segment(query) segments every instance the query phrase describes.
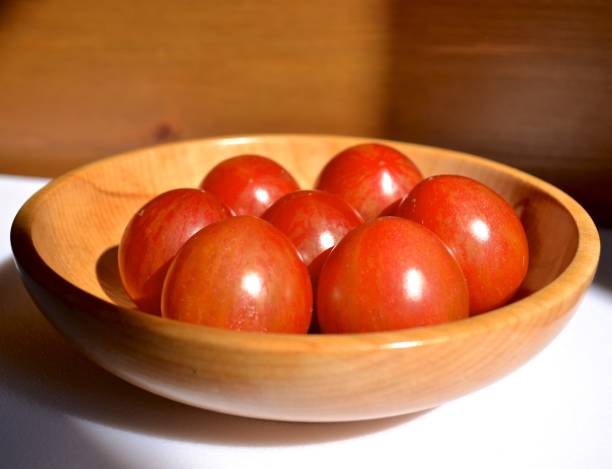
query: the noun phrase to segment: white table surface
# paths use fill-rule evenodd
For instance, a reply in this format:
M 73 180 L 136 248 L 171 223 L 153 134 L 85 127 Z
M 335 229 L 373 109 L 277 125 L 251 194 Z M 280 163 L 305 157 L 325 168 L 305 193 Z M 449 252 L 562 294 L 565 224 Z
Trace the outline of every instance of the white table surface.
M 12 261 L 9 240 L 9 227 L 18 208 L 45 180 L 0 175 L 0 467 L 13 468 L 219 468 L 408 467 L 531 468 L 612 468 L 612 230 L 602 230 L 602 256 L 597 277 L 570 324 L 545 350 L 520 369 L 489 387 L 424 413 L 369 422 L 328 424 L 293 424 L 239 418 L 192 408 L 154 395 L 127 384 L 81 357 L 51 328 L 28 297 Z

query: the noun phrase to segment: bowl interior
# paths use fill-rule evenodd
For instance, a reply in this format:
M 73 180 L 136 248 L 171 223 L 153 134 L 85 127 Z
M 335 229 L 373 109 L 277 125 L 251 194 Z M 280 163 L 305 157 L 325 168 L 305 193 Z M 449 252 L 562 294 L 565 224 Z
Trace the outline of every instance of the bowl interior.
M 278 161 L 291 172 L 303 188 L 311 188 L 323 165 L 337 152 L 364 139 L 344 137 L 298 135 L 222 138 L 167 145 L 121 155 L 96 162 L 67 174 L 55 183 L 34 208 L 31 231 L 33 243 L 40 256 L 55 272 L 74 285 L 96 297 L 125 307 L 135 308 L 122 289 L 117 270 L 116 249 L 124 228 L 137 209 L 157 194 L 176 187 L 195 187 L 212 167 L 225 158 L 244 153 L 263 154 Z M 402 143 L 390 143 L 412 158 L 426 176 L 437 174 L 459 174 L 469 176 L 488 184 L 509 201 L 520 215 L 528 236 L 531 257 L 528 275 L 516 299 L 526 296 L 553 281 L 570 263 L 577 249 L 578 233 L 575 221 L 564 205 L 552 194 L 561 192 L 519 171 L 482 159 L 447 150 Z

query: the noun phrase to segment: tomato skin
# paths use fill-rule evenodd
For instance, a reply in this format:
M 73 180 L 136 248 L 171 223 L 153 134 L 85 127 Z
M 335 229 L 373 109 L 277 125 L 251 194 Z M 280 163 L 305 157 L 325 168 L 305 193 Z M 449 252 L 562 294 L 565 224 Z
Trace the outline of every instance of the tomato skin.
M 318 284 L 321 270 L 333 248 L 333 246 L 324 251 L 311 261 L 308 267 L 312 285 L 313 297 L 315 303 L 315 307 L 310 328 L 308 333 L 320 333 L 321 331 L 318 322 L 316 311 L 316 301 L 318 289 Z
M 337 195 L 321 191 L 305 190 L 291 193 L 284 196 L 275 203 L 262 215 L 263 219 L 269 222 L 285 234 L 293 242 L 306 265 L 310 265 L 312 261 L 324 251 L 336 245 L 350 230 L 364 222 L 358 212 Z
M 124 287 L 129 296 L 142 311 L 159 315 L 162 285 L 168 266 L 178 251 L 191 236 L 204 227 L 231 216 L 230 211 L 210 193 L 198 189 L 184 188 L 169 191 L 159 195 L 146 204 L 132 217 L 125 230 L 119 246 L 118 261 L 120 276 Z
M 207 174 L 199 186 L 215 195 L 237 215 L 248 215 L 259 216 L 277 200 L 285 194 L 299 190 L 299 186 L 295 180 L 281 165 L 266 157 L 257 155 L 245 154 L 222 161 Z
M 416 223 L 397 217 L 384 217 L 364 224 L 350 232 L 331 252 L 320 273 L 317 300 L 317 312 L 319 325 L 323 333 L 350 333 L 383 331 L 438 324 L 467 317 L 469 302 L 466 281 L 457 262 L 444 245 L 431 231 Z
M 286 236 L 266 221 L 250 216 L 238 216 L 220 222 L 203 229 L 187 242 L 174 259 L 164 282 L 162 298 L 162 317 L 214 327 L 246 331 L 292 333 L 307 333 L 310 324 L 312 312 L 312 293 L 308 270 L 300 258 L 295 248 Z
M 380 213 L 377 218 L 379 218 L 389 216 L 396 216 L 397 210 L 402 201 L 403 201 L 404 197 L 401 198 L 395 201 L 384 209 Z
M 333 157 L 323 169 L 314 188 L 337 194 L 358 211 L 366 221 L 373 219 L 392 203 L 406 195 L 422 178 L 422 174 L 412 161 L 402 153 L 388 146 L 377 143 L 367 143 L 348 148 Z
M 503 305 L 514 295 L 527 273 L 529 258 L 528 244 L 524 229 L 513 208 L 502 197 L 482 183 L 466 177 L 453 175 L 442 175 L 428 178 L 415 187 L 398 208 L 397 215 L 420 223 L 434 232 L 451 250 L 461 266 L 468 283 L 471 314 L 479 314 Z
M 291 193 L 284 196 L 275 203 L 261 217 L 272 224 L 286 235 L 296 247 L 303 261 L 308 267 L 312 283 L 313 295 L 315 299 L 320 270 L 332 248 L 352 229 L 363 223 L 361 215 L 337 195 L 322 191 L 305 190 Z M 316 320 L 316 314 L 313 314 L 313 321 L 309 332 L 318 332 L 318 326 Z

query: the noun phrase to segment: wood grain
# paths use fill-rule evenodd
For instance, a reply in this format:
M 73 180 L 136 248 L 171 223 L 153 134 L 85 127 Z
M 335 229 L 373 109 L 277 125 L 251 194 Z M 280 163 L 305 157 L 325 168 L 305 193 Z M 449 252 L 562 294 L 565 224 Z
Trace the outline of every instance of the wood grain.
M 612 184 L 612 22 L 612 3 L 598 0 L 523 1 L 376 0 L 231 2 L 199 1 L 162 2 L 158 0 L 83 2 L 75 0 L 1 1 L 0 5 L 0 172 L 56 176 L 89 160 L 155 143 L 214 135 L 260 132 L 335 133 L 393 138 L 473 152 L 505 162 L 544 178 L 571 193 L 603 223 L 612 224 L 609 202 Z
M 73 0 L 6 3 L 3 27 L 0 31 L 0 84 L 4 91 L 0 97 L 0 156 L 3 162 L 0 169 L 56 175 L 85 161 L 158 142 L 215 134 L 281 131 L 350 131 L 371 136 L 381 132 L 377 117 L 383 112 L 384 94 L 377 84 L 387 38 L 384 32 L 387 10 L 377 1 L 250 2 L 187 1 L 168 3 L 152 1 L 85 3 Z
M 522 169 L 552 182 L 578 199 L 601 223 L 612 224 L 612 211 L 608 202 L 612 196 L 612 93 L 612 3 L 601 1 L 490 1 L 486 2 L 441 0 L 430 2 L 408 2 L 394 0 L 390 26 L 392 39 L 388 53 L 390 67 L 385 79 L 385 86 L 392 94 L 387 100 L 384 130 L 388 137 L 452 148 L 487 156 Z
M 223 412 L 254 417 L 294 421 L 335 421 L 369 419 L 412 412 L 433 407 L 486 385 L 518 367 L 544 347 L 564 326 L 593 277 L 599 255 L 599 241 L 595 225 L 583 209 L 570 197 L 543 181 L 498 163 L 447 150 L 395 142 L 386 142 L 412 155 L 425 175 L 449 172 L 471 176 L 492 186 L 520 210 L 530 244 L 530 268 L 519 299 L 508 306 L 465 320 L 438 326 L 385 333 L 345 335 L 294 335 L 245 333 L 197 326 L 159 318 L 136 311 L 123 293 L 112 258 L 128 219 L 146 201 L 163 190 L 182 186 L 195 186 L 205 172 L 222 159 L 237 153 L 265 153 L 289 168 L 303 187 L 310 187 L 322 166 L 336 151 L 363 140 L 351 137 L 279 135 L 206 140 L 161 146 L 102 160 L 64 175 L 36 194 L 20 211 L 11 230 L 12 248 L 27 288 L 48 319 L 82 351 L 106 369 L 140 387 L 181 402 Z

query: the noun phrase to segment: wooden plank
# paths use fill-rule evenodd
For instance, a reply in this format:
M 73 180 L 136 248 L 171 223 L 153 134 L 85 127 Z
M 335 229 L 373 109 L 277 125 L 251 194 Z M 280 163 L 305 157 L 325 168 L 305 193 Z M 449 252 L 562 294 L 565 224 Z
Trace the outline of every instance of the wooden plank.
M 113 153 L 162 142 L 214 135 L 262 132 L 313 132 L 385 137 L 443 146 L 481 154 L 522 168 L 550 180 L 577 197 L 601 221 L 612 223 L 612 212 L 607 203 L 612 180 L 612 3 L 601 1 L 442 1 L 358 0 L 291 2 L 149 1 L 85 3 L 74 0 L 3 1 L 0 10 L 0 172 L 55 175 L 80 164 Z

